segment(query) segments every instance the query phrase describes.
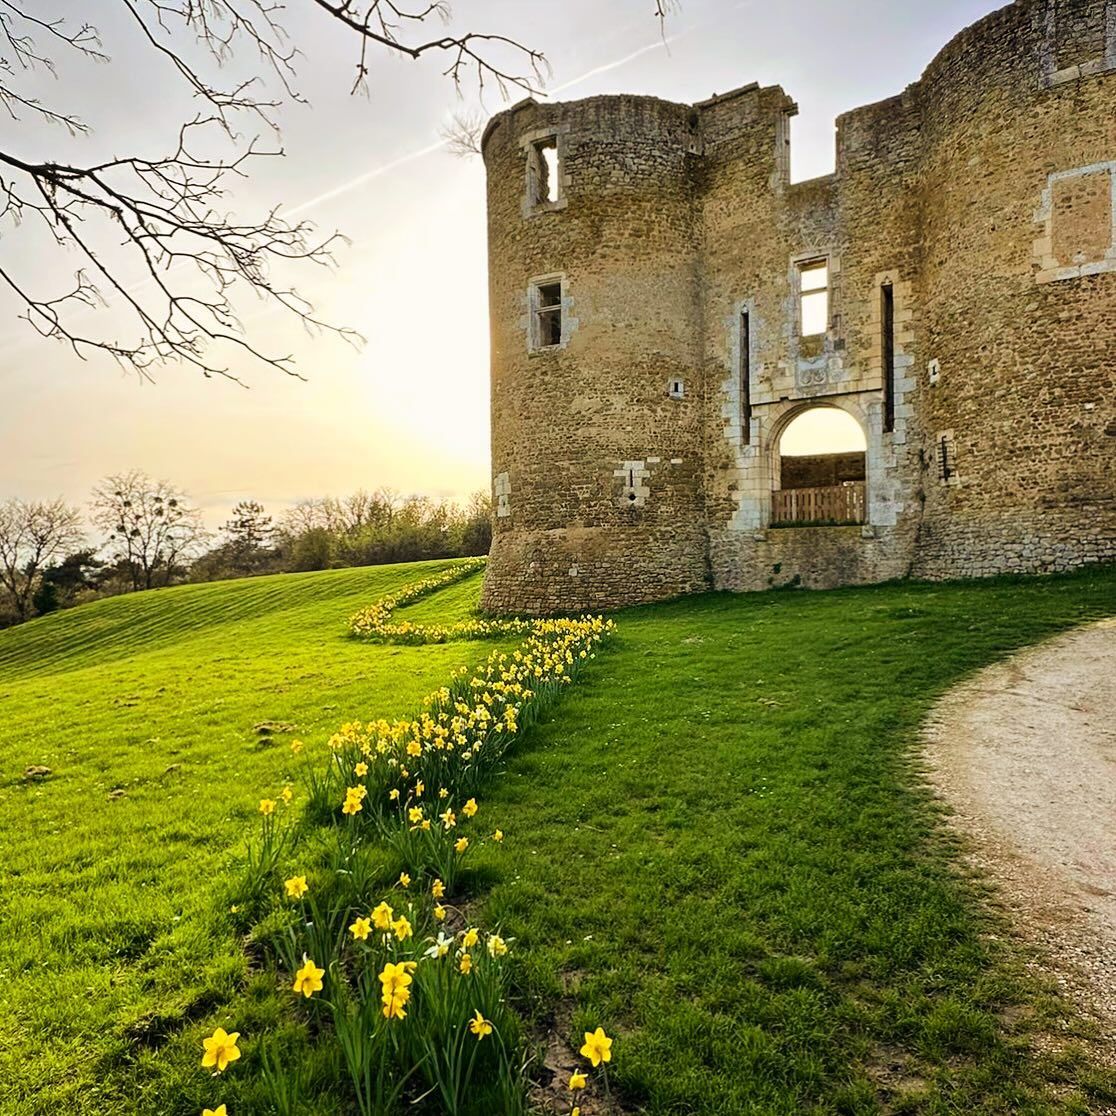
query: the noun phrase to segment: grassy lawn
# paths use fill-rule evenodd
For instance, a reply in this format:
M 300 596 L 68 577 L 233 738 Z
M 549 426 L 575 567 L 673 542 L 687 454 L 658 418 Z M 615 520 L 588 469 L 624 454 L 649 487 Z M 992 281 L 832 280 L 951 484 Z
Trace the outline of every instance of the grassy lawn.
M 227 926 L 214 922 L 213 904 L 247 835 L 256 833 L 260 796 L 274 796 L 297 763 L 288 746 L 293 734 L 320 740 L 346 719 L 407 714 L 458 665 L 475 661 L 489 650 L 470 643 L 418 648 L 363 645 L 347 638 L 346 617 L 358 608 L 446 564 L 428 563 L 198 585 L 103 601 L 0 633 L 0 878 L 0 1113 L 131 1113 L 137 1040 L 207 1016 L 244 988 L 248 964 Z M 480 585 L 477 577 L 440 595 L 441 613 L 470 610 Z M 43 783 L 24 783 L 23 771 L 33 763 L 50 767 L 54 775 Z M 259 734 L 254 726 L 267 720 L 295 725 L 295 733 Z M 179 1111 L 178 1097 L 149 1100 L 152 1113 Z
M 1089 1071 L 1071 1055 L 1027 1060 L 1002 1023 L 1034 999 L 1003 950 L 991 943 L 974 885 L 959 878 L 937 814 L 912 767 L 919 723 L 934 698 L 966 674 L 1005 653 L 1091 617 L 1116 612 L 1116 575 L 1111 571 L 1053 580 L 885 587 L 831 592 L 709 596 L 621 613 L 616 643 L 549 725 L 536 732 L 486 802 L 510 836 L 484 915 L 515 936 L 528 1009 L 571 1037 L 600 1023 L 620 1033 L 613 1076 L 629 1103 L 653 1113 L 1085 1112 L 1116 1098 L 1116 1080 Z
M 1116 1096 L 1116 1085 L 1061 1042 L 1046 1058 L 1024 1057 L 1020 1027 L 1042 1004 L 1000 944 L 976 885 L 955 870 L 955 850 L 912 766 L 919 722 L 935 697 L 973 669 L 1068 626 L 1116 611 L 1116 570 L 1056 579 L 697 598 L 621 613 L 619 635 L 549 720 L 524 739 L 505 772 L 482 797 L 486 818 L 509 838 L 478 856 L 477 878 L 490 885 L 482 921 L 513 936 L 522 1012 L 543 1029 L 555 1025 L 565 1037 L 600 1023 L 617 1036 L 612 1079 L 630 1110 L 657 1113 L 1079 1113 Z M 347 614 L 435 568 L 431 565 L 332 572 L 183 588 L 100 603 L 0 634 L 0 865 L 0 1113 L 197 1114 L 199 1036 L 217 1022 L 243 1024 L 246 1033 L 283 1023 L 273 979 L 253 969 L 216 907 L 238 848 L 257 827 L 256 804 L 294 770 L 288 734 L 258 735 L 258 721 L 289 722 L 317 742 L 345 719 L 407 714 L 460 663 L 475 663 L 490 649 L 473 644 L 413 647 L 365 646 L 345 638 Z M 480 582 L 473 578 L 406 609 L 413 621 L 459 619 L 475 606 Z M 228 1085 L 243 1088 L 260 1070 L 250 1046 Z M 23 783 L 29 763 L 54 769 L 46 783 Z M 230 1103 L 229 1116 L 267 1111 Z M 324 1096 L 315 1113 L 339 1110 Z

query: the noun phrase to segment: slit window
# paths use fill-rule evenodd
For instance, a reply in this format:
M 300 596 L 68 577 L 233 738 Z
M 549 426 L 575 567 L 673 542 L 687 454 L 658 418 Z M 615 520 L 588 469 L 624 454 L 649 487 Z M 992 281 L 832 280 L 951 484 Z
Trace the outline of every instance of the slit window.
M 801 264 L 799 270 L 800 328 L 800 336 L 805 337 L 819 336 L 827 333 L 829 322 L 829 269 L 827 260 L 819 260 Z
M 557 346 L 561 344 L 563 339 L 562 302 L 562 285 L 560 280 L 537 283 L 533 288 L 534 326 L 533 347 L 537 349 Z
M 881 286 L 881 357 L 883 380 L 884 403 L 883 428 L 884 432 L 893 432 L 895 423 L 894 299 L 894 293 L 892 284 L 888 283 Z
M 750 444 L 752 408 L 751 401 L 751 370 L 750 349 L 751 345 L 750 314 L 745 311 L 740 314 L 739 330 L 741 437 L 743 445 Z
M 528 188 L 530 205 L 534 207 L 543 207 L 556 205 L 561 197 L 561 183 L 559 155 L 556 135 L 531 143 L 529 151 L 528 176 Z

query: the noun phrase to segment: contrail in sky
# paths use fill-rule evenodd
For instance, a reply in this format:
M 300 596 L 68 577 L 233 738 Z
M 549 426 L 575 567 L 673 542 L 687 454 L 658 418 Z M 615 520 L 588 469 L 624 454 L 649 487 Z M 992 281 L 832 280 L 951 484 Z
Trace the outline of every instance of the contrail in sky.
M 332 189 L 283 212 L 281 216 L 288 218 L 296 216 L 358 188 L 373 180 L 405 165 L 445 148 L 449 142 L 443 139 L 390 161 Z M 595 67 L 572 79 L 553 88 L 548 93 L 555 94 L 563 92 L 589 79 L 619 68 L 642 56 L 657 50 L 668 48 L 670 44 L 690 33 L 696 28 L 692 26 L 672 36 L 661 38 L 622 57 Z

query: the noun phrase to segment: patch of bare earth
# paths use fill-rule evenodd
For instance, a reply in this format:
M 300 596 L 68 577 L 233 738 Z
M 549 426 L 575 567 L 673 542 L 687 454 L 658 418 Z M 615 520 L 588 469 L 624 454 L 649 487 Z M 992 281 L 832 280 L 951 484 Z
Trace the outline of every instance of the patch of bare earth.
M 1031 964 L 1056 983 L 1062 994 L 1096 1024 L 1096 1054 L 1105 1061 L 1116 1065 L 1116 618 L 1056 638 L 985 670 L 949 693 L 937 706 L 925 728 L 925 752 L 929 777 L 952 811 L 952 823 L 966 838 L 972 864 L 992 883 L 1018 936 L 1030 946 Z

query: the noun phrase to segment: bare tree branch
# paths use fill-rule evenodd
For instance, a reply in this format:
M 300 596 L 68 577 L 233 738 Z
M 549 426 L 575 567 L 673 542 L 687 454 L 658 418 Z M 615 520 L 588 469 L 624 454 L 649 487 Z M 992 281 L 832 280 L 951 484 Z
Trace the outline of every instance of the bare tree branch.
M 53 560 L 78 547 L 83 541 L 79 511 L 59 500 L 27 503 L 19 500 L 7 500 L 0 504 L 0 587 L 21 621 L 29 618 L 32 612 L 32 600 L 42 572 Z
M 273 276 L 291 263 L 334 264 L 333 251 L 343 237 L 317 234 L 308 222 L 285 220 L 276 208 L 251 220 L 234 219 L 225 202 L 229 183 L 246 176 L 260 160 L 282 157 L 274 114 L 283 102 L 304 101 L 294 85 L 297 52 L 283 24 L 280 0 L 118 0 L 143 43 L 203 106 L 197 117 L 178 126 L 177 140 L 164 155 L 129 155 L 94 164 L 29 158 L 12 149 L 0 150 L 0 219 L 16 223 L 32 220 L 49 234 L 47 243 L 81 259 L 71 286 L 42 293 L 21 274 L 23 261 L 14 254 L 0 257 L 0 281 L 22 304 L 22 314 L 41 335 L 61 341 L 82 359 L 99 350 L 148 379 L 154 366 L 171 360 L 240 382 L 231 361 L 241 357 L 296 376 L 290 354 L 269 352 L 247 338 L 241 318 L 241 297 L 249 293 L 295 317 L 313 334 L 329 331 L 355 344 L 361 340 L 354 331 L 328 325 L 296 290 Z M 416 59 L 433 53 L 449 60 L 444 72 L 457 85 L 472 72 L 481 88 L 493 81 L 503 94 L 516 87 L 531 91 L 545 64 L 542 54 L 503 35 L 470 31 L 427 38 L 423 33 L 431 20 L 448 24 L 451 12 L 444 0 L 313 0 L 315 9 L 359 35 L 359 60 L 354 88 L 362 88 L 369 73 L 370 50 L 378 48 Z M 0 80 L 0 107 L 16 120 L 24 113 L 78 135 L 91 130 L 76 114 L 46 105 L 20 85 L 20 75 L 36 71 L 57 75 L 51 47 L 88 62 L 108 61 L 97 29 L 87 22 L 73 23 L 44 9 L 60 0 L 37 0 L 33 11 L 16 0 L 0 1 Z M 78 323 L 105 305 L 125 310 L 130 322 L 123 337 L 102 337 Z M 208 72 L 228 62 L 243 76 L 223 84 Z M 262 130 L 274 137 L 268 144 L 251 133 Z M 196 44 L 196 59 L 189 56 L 187 37 Z

